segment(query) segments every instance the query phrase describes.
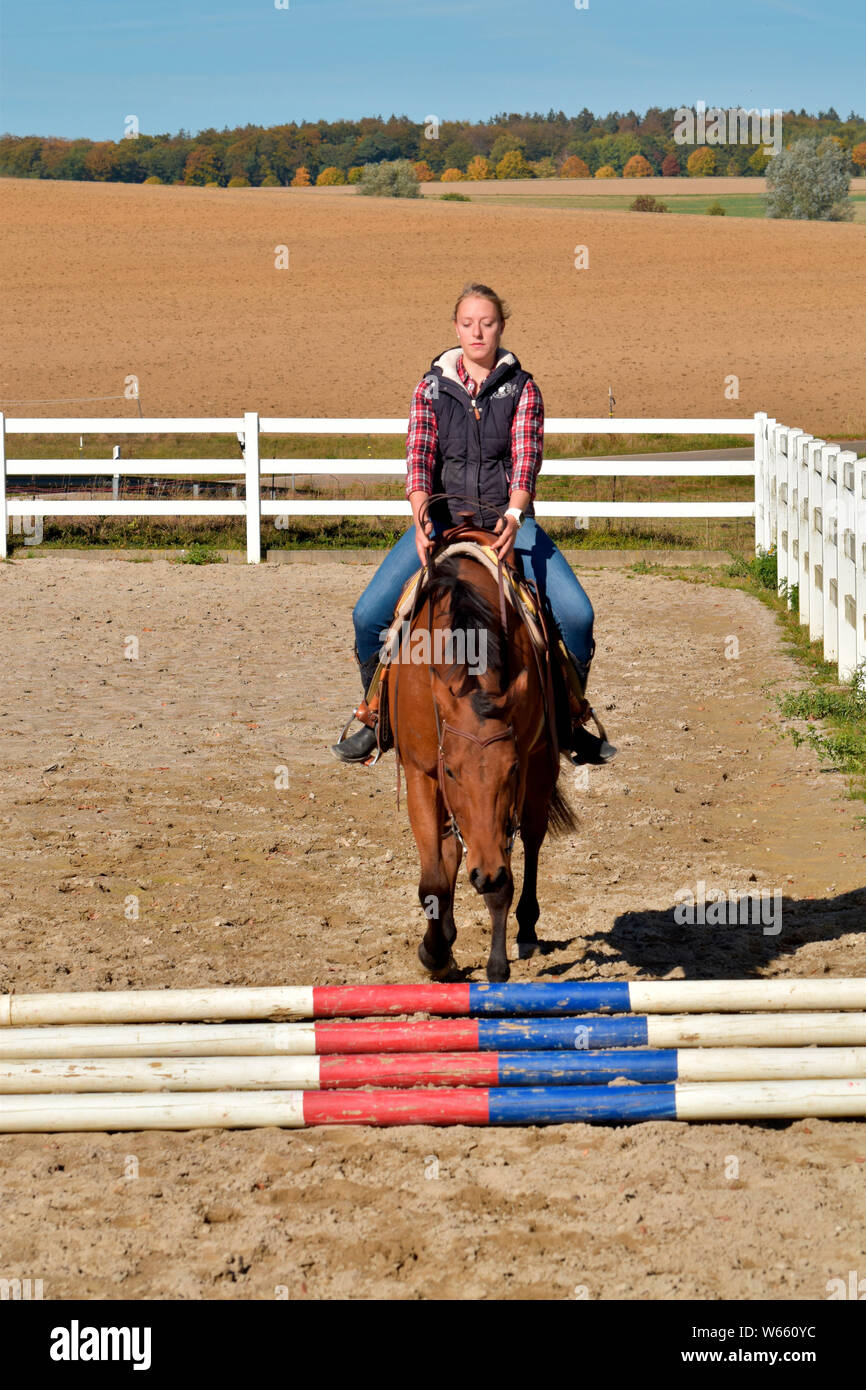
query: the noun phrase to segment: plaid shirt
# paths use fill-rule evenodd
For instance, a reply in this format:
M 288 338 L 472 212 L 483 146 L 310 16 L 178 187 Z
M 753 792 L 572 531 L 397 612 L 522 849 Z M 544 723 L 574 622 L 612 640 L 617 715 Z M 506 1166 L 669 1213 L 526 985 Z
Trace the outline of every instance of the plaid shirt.
M 534 499 L 536 480 L 541 467 L 543 451 L 544 411 L 541 393 L 532 379 L 526 382 L 515 410 L 511 430 L 511 492 L 522 490 L 529 494 L 530 501 Z M 427 381 L 423 378 L 414 391 L 410 411 L 407 444 L 407 470 L 406 493 L 407 499 L 416 490 L 431 494 L 436 453 L 437 423 L 429 398 Z M 457 360 L 457 372 L 470 397 L 476 396 L 479 387 L 467 371 L 461 354 Z

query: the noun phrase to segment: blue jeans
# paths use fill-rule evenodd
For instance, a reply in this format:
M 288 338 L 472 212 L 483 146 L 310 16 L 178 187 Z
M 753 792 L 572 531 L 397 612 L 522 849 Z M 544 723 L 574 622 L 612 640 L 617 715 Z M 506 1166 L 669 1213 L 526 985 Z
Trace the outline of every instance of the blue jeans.
M 514 547 L 514 555 L 524 574 L 534 581 L 542 598 L 547 597 L 557 626 L 567 649 L 581 665 L 590 661 L 594 648 L 592 633 L 594 614 L 591 602 L 564 556 L 533 518 L 527 517 L 517 531 Z M 384 633 L 392 622 L 396 604 L 405 584 L 420 568 L 415 542 L 415 527 L 413 523 L 387 554 L 355 605 L 353 617 L 358 655 L 362 663 L 373 657 L 382 645 Z M 434 522 L 434 531 L 438 535 L 443 526 Z

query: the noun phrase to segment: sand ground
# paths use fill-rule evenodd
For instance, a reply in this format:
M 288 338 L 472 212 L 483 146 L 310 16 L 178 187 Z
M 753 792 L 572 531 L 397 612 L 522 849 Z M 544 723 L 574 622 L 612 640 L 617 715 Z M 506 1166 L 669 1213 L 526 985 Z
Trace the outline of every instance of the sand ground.
M 358 694 L 348 638 L 350 606 L 373 569 L 339 564 L 245 567 L 23 557 L 0 567 L 0 659 L 7 674 L 0 723 L 0 991 L 417 979 L 417 862 L 404 807 L 395 810 L 393 755 L 372 769 L 344 769 L 326 751 Z M 806 1120 L 792 1123 L 503 1130 L 281 1131 L 0 1136 L 0 1276 L 42 1278 L 46 1298 L 272 1298 L 281 1286 L 294 1298 L 825 1298 L 827 1281 L 864 1268 L 866 1245 L 862 1191 L 866 1131 L 861 1123 Z M 591 772 L 587 790 L 563 781 L 580 814 L 579 831 L 545 846 L 539 895 L 548 954 L 514 965 L 513 979 L 866 975 L 864 847 L 857 803 L 846 799 L 844 780 L 785 739 L 772 697 L 800 680 L 770 613 L 747 595 L 658 577 L 599 571 L 582 576 L 598 613 L 595 698 L 621 751 L 614 765 Z M 675 926 L 675 892 L 700 880 L 728 892 L 783 891 L 782 931 Z M 483 979 L 487 916 L 461 873 L 456 957 L 473 979 Z M 288 767 L 288 790 L 274 789 L 278 767 Z M 140 642 L 137 660 L 123 657 L 130 635 Z M 732 635 L 740 641 L 737 660 L 723 655 Z

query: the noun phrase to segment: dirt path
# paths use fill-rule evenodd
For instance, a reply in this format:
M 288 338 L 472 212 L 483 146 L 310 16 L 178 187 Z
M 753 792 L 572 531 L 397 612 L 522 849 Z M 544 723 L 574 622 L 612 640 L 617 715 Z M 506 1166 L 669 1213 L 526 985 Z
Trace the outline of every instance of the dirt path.
M 0 718 L 0 990 L 37 990 L 413 979 L 420 922 L 414 850 L 404 811 L 395 812 L 393 757 L 371 770 L 340 768 L 326 750 L 358 693 L 349 644 L 349 612 L 372 566 L 197 567 L 87 560 L 21 559 L 0 567 L 0 659 L 7 674 Z M 862 1190 L 866 1129 L 861 1123 L 805 1122 L 761 1126 L 650 1124 L 631 1129 L 333 1131 L 0 1137 L 0 1182 L 4 1196 L 0 1276 L 43 1278 L 46 1297 L 252 1297 L 367 1297 L 590 1298 L 824 1298 L 827 1281 L 866 1267 Z M 864 838 L 842 780 L 782 738 L 771 694 L 799 684 L 771 614 L 747 595 L 660 578 L 598 571 L 584 577 L 599 616 L 595 694 L 622 754 L 572 794 L 581 814 L 580 832 L 546 848 L 539 897 L 550 954 L 514 965 L 514 979 L 864 974 Z M 672 920 L 676 891 L 701 881 L 727 892 L 784 891 L 783 929 L 681 927 Z M 486 916 L 460 876 L 457 959 L 480 980 L 487 951 Z M 288 790 L 274 789 L 278 767 L 288 767 Z M 139 639 L 138 660 L 123 658 L 129 637 Z

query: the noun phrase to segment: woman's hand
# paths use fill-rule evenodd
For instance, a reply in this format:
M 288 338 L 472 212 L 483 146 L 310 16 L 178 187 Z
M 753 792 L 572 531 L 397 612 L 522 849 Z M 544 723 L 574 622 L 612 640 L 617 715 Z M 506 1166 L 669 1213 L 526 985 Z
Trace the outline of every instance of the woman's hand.
M 494 529 L 498 539 L 493 544 L 493 548 L 501 562 L 506 562 L 512 554 L 514 543 L 519 526 L 517 518 L 512 515 L 499 518 Z
M 433 545 L 433 524 L 429 519 L 422 525 L 418 519 L 415 523 L 415 540 L 417 553 L 422 567 L 426 567 L 428 560 L 428 555 Z
M 428 502 L 428 494 L 422 491 L 416 491 L 411 494 L 409 499 L 412 511 L 415 528 L 415 537 L 416 549 L 421 567 L 426 566 L 428 554 L 433 545 L 434 527 L 427 513 L 422 526 L 421 518 L 422 510 Z

